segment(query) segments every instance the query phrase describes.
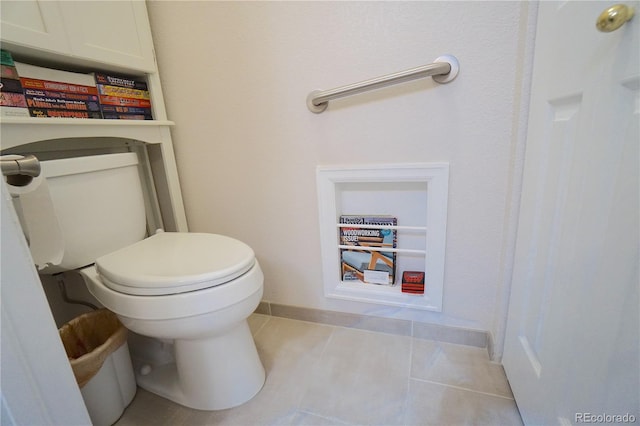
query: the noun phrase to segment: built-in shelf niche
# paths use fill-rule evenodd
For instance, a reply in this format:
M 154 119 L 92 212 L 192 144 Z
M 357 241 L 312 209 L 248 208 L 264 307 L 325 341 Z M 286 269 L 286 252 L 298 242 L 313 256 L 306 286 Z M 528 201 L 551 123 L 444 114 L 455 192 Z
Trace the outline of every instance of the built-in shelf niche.
M 412 163 L 341 166 L 319 166 L 316 172 L 319 207 L 324 291 L 325 297 L 436 311 L 442 311 L 448 192 L 448 163 Z M 340 270 L 339 219 L 340 215 L 391 215 L 397 217 L 397 273 L 394 287 L 350 281 L 342 281 Z M 406 270 L 426 271 L 425 291 L 424 295 L 401 293 L 401 273 Z

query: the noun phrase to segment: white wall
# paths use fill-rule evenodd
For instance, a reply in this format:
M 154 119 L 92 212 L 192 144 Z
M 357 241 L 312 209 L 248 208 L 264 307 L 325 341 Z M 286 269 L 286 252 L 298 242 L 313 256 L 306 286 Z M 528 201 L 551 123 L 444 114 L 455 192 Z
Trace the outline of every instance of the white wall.
M 241 239 L 254 247 L 265 273 L 265 300 L 277 303 L 409 319 L 499 332 L 505 307 L 514 213 L 519 193 L 519 154 L 522 150 L 522 88 L 528 91 L 526 46 L 532 35 L 526 26 L 529 6 L 523 2 L 149 2 L 148 6 L 169 119 L 176 121 L 173 136 L 190 231 L 223 233 Z M 450 161 L 449 209 L 443 313 L 415 311 L 329 299 L 323 296 L 315 175 L 316 165 Z M 320 116 L 309 112 L 304 101 L 312 89 L 327 89 L 426 64 L 446 52 L 459 58 L 461 69 L 456 81 L 444 86 L 425 79 L 333 102 Z

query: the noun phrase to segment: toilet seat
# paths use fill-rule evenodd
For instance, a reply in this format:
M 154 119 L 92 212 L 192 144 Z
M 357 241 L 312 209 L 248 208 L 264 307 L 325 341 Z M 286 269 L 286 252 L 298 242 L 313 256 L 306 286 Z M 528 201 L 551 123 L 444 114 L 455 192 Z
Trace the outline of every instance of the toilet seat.
M 96 259 L 96 269 L 106 287 L 118 292 L 131 295 L 148 296 L 167 295 L 195 291 L 224 284 L 246 273 L 255 264 L 255 254 L 249 246 L 235 239 L 217 234 L 197 233 L 160 232 L 144 240 Z

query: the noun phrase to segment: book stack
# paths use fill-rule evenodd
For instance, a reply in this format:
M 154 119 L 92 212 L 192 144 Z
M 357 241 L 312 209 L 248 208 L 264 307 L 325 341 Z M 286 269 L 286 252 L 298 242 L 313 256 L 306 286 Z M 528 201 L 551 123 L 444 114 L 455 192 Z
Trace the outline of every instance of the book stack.
M 0 82 L 0 117 L 29 117 L 29 112 L 27 108 L 26 100 L 16 67 L 10 52 L 0 50 L 0 65 L 1 69 Z
M 153 120 L 152 114 L 150 97 L 150 93 L 146 82 L 140 79 L 134 77 L 110 75 L 102 73 L 95 73 L 94 76 L 99 94 L 102 114 L 104 119 L 122 119 L 145 120 Z
M 415 294 L 424 294 L 425 273 L 421 271 L 404 271 L 402 277 L 402 292 L 406 293 Z
M 24 93 L 28 110 L 31 117 L 82 118 L 102 118 L 96 86 L 92 76 L 88 74 L 70 72 L 15 62 Z
M 397 223 L 397 218 L 390 216 L 371 216 L 341 215 L 340 224 L 346 224 L 359 225 L 352 227 L 340 227 L 339 240 L 341 246 L 353 246 L 353 249 L 344 247 L 340 249 L 342 281 L 360 281 L 366 283 L 386 285 L 393 285 L 395 281 L 396 261 L 396 253 L 379 250 L 367 250 L 359 247 L 368 247 L 380 249 L 385 248 L 396 248 L 397 234 L 395 227 Z

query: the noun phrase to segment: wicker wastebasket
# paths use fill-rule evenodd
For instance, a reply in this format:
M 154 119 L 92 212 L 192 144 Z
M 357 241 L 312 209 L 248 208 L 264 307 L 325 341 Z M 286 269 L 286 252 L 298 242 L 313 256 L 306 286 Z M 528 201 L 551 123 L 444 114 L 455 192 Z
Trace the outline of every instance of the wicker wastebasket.
M 115 423 L 136 394 L 136 384 L 127 342 L 127 330 L 120 322 L 114 313 L 106 309 L 100 309 L 75 318 L 61 327 L 59 332 L 90 417 L 94 426 L 107 426 Z

